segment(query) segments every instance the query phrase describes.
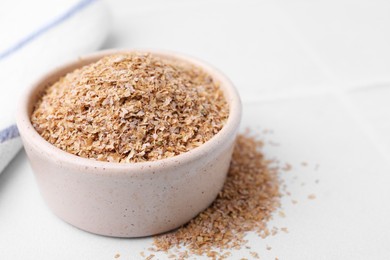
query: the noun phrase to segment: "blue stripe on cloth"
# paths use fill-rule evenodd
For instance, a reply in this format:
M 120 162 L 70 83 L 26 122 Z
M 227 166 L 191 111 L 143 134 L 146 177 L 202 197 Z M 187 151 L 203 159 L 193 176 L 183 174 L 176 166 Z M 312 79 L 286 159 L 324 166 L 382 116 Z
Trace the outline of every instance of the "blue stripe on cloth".
M 13 53 L 17 51 L 27 44 L 32 41 L 36 38 L 48 31 L 54 27 L 60 24 L 71 17 L 78 12 L 97 0 L 82 0 L 68 10 L 60 16 L 55 19 L 49 23 L 45 25 L 36 31 L 27 36 L 14 45 L 7 49 L 5 51 L 0 53 L 0 60 L 1 60 L 7 57 Z
M 19 132 L 17 127 L 16 125 L 12 125 L 0 131 L 0 144 L 8 140 L 15 138 L 19 136 Z

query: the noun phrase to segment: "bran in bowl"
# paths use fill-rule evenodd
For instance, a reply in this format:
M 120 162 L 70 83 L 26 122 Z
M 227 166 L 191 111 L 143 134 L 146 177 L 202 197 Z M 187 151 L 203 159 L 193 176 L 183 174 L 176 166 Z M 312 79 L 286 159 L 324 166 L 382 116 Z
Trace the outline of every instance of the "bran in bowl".
M 218 82 L 200 68 L 182 61 L 161 57 L 148 53 L 120 53 L 104 57 L 96 62 L 70 72 L 46 89 L 32 111 L 31 122 L 36 131 L 46 140 L 57 147 L 72 154 L 87 158 L 103 161 L 124 163 L 150 161 L 167 158 L 184 153 L 206 142 L 221 130 L 229 115 L 229 109 Z

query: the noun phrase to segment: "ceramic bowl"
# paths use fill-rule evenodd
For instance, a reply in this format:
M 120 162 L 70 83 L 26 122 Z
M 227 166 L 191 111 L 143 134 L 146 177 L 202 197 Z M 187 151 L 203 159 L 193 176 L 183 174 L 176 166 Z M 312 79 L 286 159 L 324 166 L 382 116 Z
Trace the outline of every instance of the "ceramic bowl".
M 102 235 L 120 237 L 136 237 L 152 235 L 172 230 L 186 223 L 211 204 L 223 186 L 230 163 L 235 138 L 239 127 L 241 114 L 241 105 L 238 93 L 228 78 L 211 66 L 194 58 L 171 52 L 144 50 L 137 50 L 150 52 L 155 55 L 187 61 L 202 68 L 220 82 L 221 87 L 228 102 L 230 111 L 228 119 L 221 131 L 204 144 L 188 152 L 170 158 L 147 162 L 122 164 L 109 162 L 102 162 L 80 157 L 66 152 L 49 143 L 36 132 L 29 119 L 34 105 L 45 87 L 53 83 L 68 72 L 85 65 L 96 61 L 104 56 L 119 52 L 130 52 L 135 50 L 110 50 L 87 55 L 53 70 L 35 82 L 22 98 L 17 116 L 17 124 L 41 194 L 53 213 L 65 221 L 83 230 Z

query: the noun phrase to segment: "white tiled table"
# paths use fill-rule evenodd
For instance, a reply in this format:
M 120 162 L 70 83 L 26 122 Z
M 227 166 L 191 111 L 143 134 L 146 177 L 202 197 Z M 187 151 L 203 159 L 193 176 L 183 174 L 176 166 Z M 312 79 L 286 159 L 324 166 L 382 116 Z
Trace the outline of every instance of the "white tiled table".
M 249 234 L 249 244 L 265 259 L 386 259 L 390 259 L 390 27 L 390 1 L 328 1 L 228 1 L 216 0 L 184 1 L 174 0 L 164 1 L 150 0 L 141 2 L 135 1 L 115 0 L 109 2 L 113 15 L 113 30 L 105 47 L 172 49 L 193 55 L 214 64 L 231 78 L 241 93 L 244 109 L 242 128 L 250 127 L 253 131 L 261 133 L 266 128 L 274 132 L 263 137 L 280 145 L 265 145 L 266 156 L 292 164 L 292 170 L 282 175 L 291 194 L 282 198 L 285 219 L 277 215 L 269 225 L 289 228 L 289 234 L 281 233 L 263 240 Z M 98 236 L 84 232 L 62 222 L 47 209 L 40 196 L 24 152 L 21 152 L 0 177 L 0 259 L 113 259 L 116 253 L 122 254 L 120 259 L 138 259 L 140 251 L 146 250 L 151 244 L 151 239 L 117 239 Z M 248 250 L 234 252 L 234 259 L 250 256 Z M 317 199 L 309 200 L 309 194 L 315 194 Z M 292 199 L 299 201 L 296 205 L 291 203 Z M 267 244 L 273 250 L 266 250 Z

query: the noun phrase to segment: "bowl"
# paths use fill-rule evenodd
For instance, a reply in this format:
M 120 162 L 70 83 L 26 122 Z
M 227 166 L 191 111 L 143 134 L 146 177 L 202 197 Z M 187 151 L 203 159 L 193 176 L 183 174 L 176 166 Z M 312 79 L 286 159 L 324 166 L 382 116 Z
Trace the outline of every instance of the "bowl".
M 17 115 L 17 125 L 30 163 L 41 194 L 46 203 L 53 213 L 66 222 L 82 230 L 101 235 L 119 237 L 141 237 L 165 232 L 176 228 L 186 223 L 210 205 L 223 187 L 229 166 L 241 116 L 241 103 L 238 93 L 227 77 L 211 66 L 194 58 L 172 52 L 148 50 L 109 50 L 99 52 L 79 58 L 51 71 L 43 76 L 32 85 L 22 98 Z M 214 136 L 202 145 L 187 152 L 170 158 L 147 162 L 133 163 L 124 163 L 102 162 L 80 157 L 66 152 L 49 143 L 37 133 L 30 121 L 33 108 L 43 90 L 64 75 L 80 67 L 96 61 L 104 56 L 116 53 L 133 51 L 150 52 L 154 55 L 186 61 L 202 68 L 219 82 L 229 106 L 229 116 L 223 128 Z

